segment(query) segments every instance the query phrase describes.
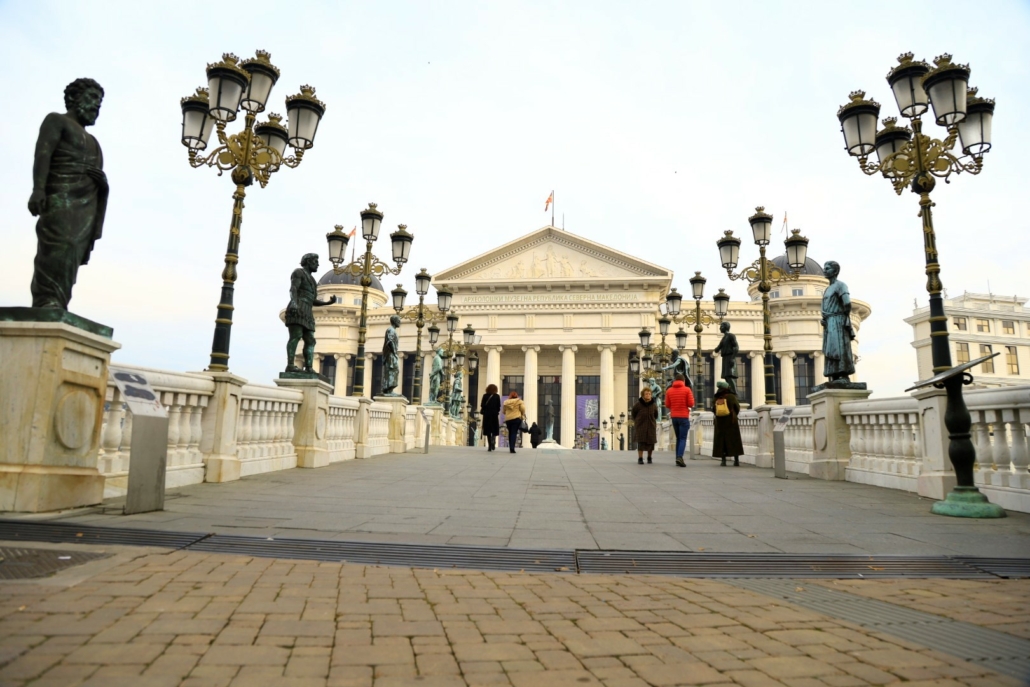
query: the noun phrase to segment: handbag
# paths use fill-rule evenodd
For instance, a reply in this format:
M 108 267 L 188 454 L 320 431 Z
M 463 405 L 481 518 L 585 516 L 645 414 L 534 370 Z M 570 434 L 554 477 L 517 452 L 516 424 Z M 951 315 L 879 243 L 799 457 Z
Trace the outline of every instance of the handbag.
M 522 418 L 520 429 L 520 432 L 527 433 L 529 432 L 529 426 L 525 418 Z
M 727 402 L 725 398 L 721 398 L 715 400 L 715 415 L 718 417 L 722 417 L 729 416 L 731 413 Z

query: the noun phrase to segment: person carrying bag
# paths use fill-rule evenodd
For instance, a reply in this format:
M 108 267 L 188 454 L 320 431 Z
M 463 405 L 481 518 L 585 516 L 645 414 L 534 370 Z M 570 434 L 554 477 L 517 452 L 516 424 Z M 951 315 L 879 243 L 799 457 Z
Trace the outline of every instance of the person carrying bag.
M 517 391 L 511 391 L 508 398 L 503 405 L 503 410 L 505 418 L 505 424 L 508 431 L 508 440 L 510 452 L 515 453 L 515 445 L 525 422 L 526 410 L 524 402 L 520 399 Z
M 496 384 L 489 384 L 481 400 L 480 414 L 483 419 L 482 434 L 487 437 L 488 445 L 488 452 L 496 450 L 496 441 L 499 434 L 499 415 L 501 408 L 501 403 Z
M 726 458 L 731 455 L 734 459 L 733 466 L 739 466 L 739 457 L 743 452 L 742 439 L 739 427 L 738 418 L 740 406 L 737 396 L 732 392 L 727 381 L 720 380 L 717 384 L 717 391 L 714 397 L 714 416 L 713 457 L 721 457 L 721 466 L 727 466 Z

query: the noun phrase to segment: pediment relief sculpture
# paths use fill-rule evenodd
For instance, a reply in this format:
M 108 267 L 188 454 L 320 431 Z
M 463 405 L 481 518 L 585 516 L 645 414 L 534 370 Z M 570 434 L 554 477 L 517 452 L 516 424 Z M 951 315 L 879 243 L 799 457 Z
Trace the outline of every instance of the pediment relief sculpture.
M 573 279 L 609 277 L 639 276 L 615 265 L 605 264 L 599 260 L 565 248 L 560 246 L 546 245 L 531 250 L 478 272 L 473 276 L 491 279 Z

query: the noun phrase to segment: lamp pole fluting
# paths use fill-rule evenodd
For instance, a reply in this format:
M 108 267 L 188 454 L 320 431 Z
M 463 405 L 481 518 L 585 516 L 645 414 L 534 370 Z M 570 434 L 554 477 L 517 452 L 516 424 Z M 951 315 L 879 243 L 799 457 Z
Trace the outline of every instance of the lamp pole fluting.
M 733 231 L 725 231 L 724 236 L 717 241 L 720 253 L 721 262 L 731 280 L 743 280 L 756 285 L 762 296 L 763 331 L 763 342 L 765 373 L 765 403 L 772 406 L 778 403 L 775 386 L 775 372 L 770 319 L 769 294 L 774 286 L 784 281 L 797 281 L 806 263 L 808 239 L 800 235 L 800 230 L 794 229 L 785 242 L 787 263 L 791 271 L 784 271 L 767 258 L 766 249 L 771 237 L 772 216 L 764 212 L 764 207 L 759 206 L 748 220 L 751 226 L 755 244 L 761 249 L 757 260 L 738 274 L 733 273 L 738 263 L 741 240 L 733 235 Z
M 267 122 L 255 124 L 257 114 L 263 112 L 280 72 L 270 61 L 270 53 L 258 49 L 255 57 L 242 62 L 232 53 L 223 54 L 222 61 L 207 66 L 208 88 L 196 88 L 196 93 L 180 100 L 183 117 L 181 142 L 188 148 L 191 167 L 217 167 L 220 175 L 227 170 L 236 187 L 233 196 L 233 208 L 223 270 L 221 274 L 222 282 L 208 371 L 228 372 L 229 353 L 242 217 L 247 189 L 256 179 L 263 189 L 283 164 L 294 169 L 300 164 L 305 150 L 312 147 L 319 123 L 326 110 L 326 105 L 315 97 L 315 88 L 302 85 L 300 93 L 286 98 L 288 128 L 283 126 L 281 115 L 270 113 Z M 244 127 L 238 134 L 227 135 L 225 131 L 226 124 L 235 120 L 241 107 L 245 110 Z M 213 130 L 217 131 L 218 147 L 204 156 Z M 287 145 L 293 149 L 294 155 L 286 157 Z
M 971 439 L 972 418 L 963 398 L 963 386 L 974 381 L 970 369 L 999 354 L 995 353 L 953 367 L 933 220 L 931 194 L 939 177 L 948 182 L 951 175 L 966 172 L 975 176 L 982 171 L 983 155 L 991 149 L 991 129 L 995 100 L 979 97 L 977 89 L 967 86 L 971 71 L 967 65 L 953 63 L 950 53 L 936 57 L 933 67 L 905 52 L 887 76 L 901 115 L 911 121 L 911 129 L 897 126 L 895 117 L 883 119 L 884 128 L 877 130 L 880 103 L 866 99 L 863 91 L 852 91 L 849 102 L 837 110 L 848 153 L 857 158 L 865 175 L 879 174 L 890 180 L 898 196 L 908 187 L 918 198 L 923 235 L 926 282 L 930 309 L 931 351 L 934 376 L 906 390 L 932 386 L 946 390 L 947 400 L 944 423 L 949 433 L 948 453 L 956 474 L 956 486 L 943 501 L 936 502 L 930 512 L 957 517 L 996 518 L 1006 516 L 1003 508 L 988 501 L 975 485 L 974 472 L 976 451 Z M 934 121 L 948 130 L 943 141 L 923 133 L 922 116 L 932 107 Z M 960 143 L 962 158 L 950 152 Z M 868 162 L 868 156 L 875 151 L 878 162 Z
M 384 214 L 378 210 L 376 203 L 369 203 L 368 207 L 360 213 L 362 224 L 362 236 L 366 241 L 366 249 L 362 257 L 344 266 L 340 266 L 344 261 L 348 238 L 339 224 L 333 233 L 327 234 L 330 258 L 336 274 L 347 273 L 354 277 L 359 277 L 362 288 L 362 294 L 359 323 L 357 352 L 354 371 L 354 396 L 364 396 L 365 347 L 367 332 L 367 319 L 368 297 L 373 275 L 380 277 L 388 273 L 395 275 L 400 273 L 410 254 L 413 235 L 407 232 L 407 225 L 398 225 L 398 230 L 390 234 L 393 260 L 396 265 L 394 269 L 377 258 L 372 252 L 373 243 L 378 239 Z M 395 304 L 393 308 L 399 312 Z

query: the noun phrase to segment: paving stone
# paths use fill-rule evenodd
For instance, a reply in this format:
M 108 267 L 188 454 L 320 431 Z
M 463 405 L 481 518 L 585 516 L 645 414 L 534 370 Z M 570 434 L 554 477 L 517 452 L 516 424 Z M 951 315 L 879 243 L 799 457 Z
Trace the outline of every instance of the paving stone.
M 269 646 L 216 645 L 210 647 L 201 660 L 201 665 L 262 666 L 286 666 L 290 651 L 281 647 Z

